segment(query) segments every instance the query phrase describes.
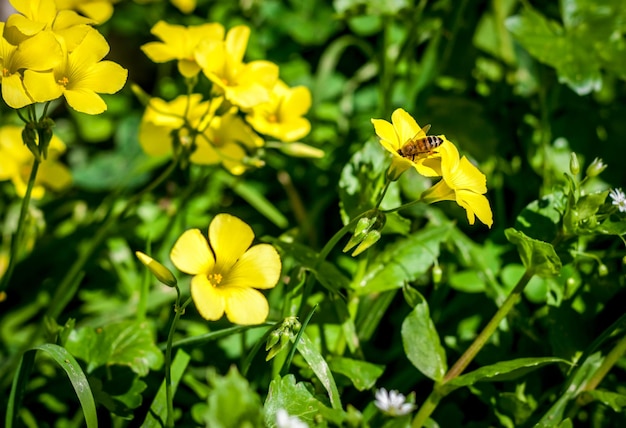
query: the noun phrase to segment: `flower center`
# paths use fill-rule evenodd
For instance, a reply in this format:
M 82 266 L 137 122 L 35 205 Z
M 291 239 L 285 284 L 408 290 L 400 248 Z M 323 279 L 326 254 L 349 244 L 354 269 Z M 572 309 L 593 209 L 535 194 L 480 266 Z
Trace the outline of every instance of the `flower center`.
M 9 69 L 5 68 L 3 68 L 2 71 L 2 76 L 5 77 L 9 77 L 11 74 Z
M 268 122 L 272 123 L 276 123 L 278 122 L 278 118 L 277 115 L 273 114 L 271 114 L 268 118 Z
M 208 274 L 207 277 L 209 281 L 214 287 L 218 286 L 221 282 L 223 278 L 223 276 L 219 273 L 210 273 L 212 274 Z
M 63 77 L 57 81 L 57 83 L 65 87 L 69 83 L 69 79 L 65 76 Z

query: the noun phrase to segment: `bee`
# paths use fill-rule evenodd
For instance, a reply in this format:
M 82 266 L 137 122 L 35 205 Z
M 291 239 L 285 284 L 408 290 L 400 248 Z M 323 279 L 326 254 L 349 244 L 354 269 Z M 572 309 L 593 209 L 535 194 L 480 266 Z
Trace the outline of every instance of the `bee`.
M 399 155 L 412 161 L 414 161 L 416 156 L 432 154 L 434 149 L 440 146 L 444 140 L 437 136 L 428 136 L 426 135 L 431 126 L 427 124 L 413 137 L 407 140 L 401 148 L 397 151 Z

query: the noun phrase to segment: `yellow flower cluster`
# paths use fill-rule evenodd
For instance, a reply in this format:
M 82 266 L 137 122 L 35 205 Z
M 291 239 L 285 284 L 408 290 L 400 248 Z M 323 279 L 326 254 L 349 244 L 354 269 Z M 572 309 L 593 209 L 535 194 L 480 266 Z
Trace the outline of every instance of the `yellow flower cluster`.
M 13 7 L 19 12 L 8 17 L 6 23 L 0 23 L 0 54 L 2 97 L 9 107 L 17 109 L 39 102 L 48 102 L 63 96 L 69 105 L 75 110 L 90 114 L 101 114 L 108 107 L 98 93 L 115 93 L 123 87 L 127 78 L 127 71 L 116 63 L 102 60 L 109 51 L 109 45 L 102 35 L 90 25 L 95 22 L 68 9 L 58 9 L 54 0 L 10 0 Z
M 393 179 L 397 179 L 401 173 L 412 167 L 416 169 L 418 173 L 427 177 L 441 177 L 440 181 L 421 195 L 421 200 L 427 203 L 432 203 L 444 200 L 455 201 L 466 210 L 467 217 L 470 224 L 474 224 L 476 216 L 483 223 L 490 227 L 493 223 L 493 217 L 489 202 L 485 196 L 487 191 L 485 175 L 464 156 L 460 157 L 457 147 L 443 135 L 436 136 L 442 140 L 441 144 L 411 159 L 402 155 L 401 150 L 407 142 L 414 141 L 417 136 L 422 134 L 422 129 L 413 118 L 404 109 L 397 109 L 392 114 L 392 123 L 379 119 L 371 119 L 383 147 L 393 155 L 389 176 Z
M 212 99 L 205 102 L 200 94 L 183 95 L 169 102 L 158 98 L 151 99 L 143 118 L 140 133 L 140 142 L 146 154 L 155 155 L 177 154 L 181 148 L 189 154 L 190 162 L 198 164 L 221 164 L 233 174 L 240 175 L 252 165 L 257 165 L 250 155 L 266 144 L 259 134 L 276 139 L 283 143 L 293 143 L 310 133 L 310 122 L 303 116 L 311 106 L 311 95 L 309 90 L 302 86 L 291 88 L 279 79 L 279 66 L 269 61 L 259 60 L 245 63 L 244 58 L 251 29 L 242 25 L 231 28 L 228 33 L 220 23 L 210 23 L 194 26 L 173 25 L 160 21 L 150 31 L 162 41 L 149 42 L 141 48 L 152 61 L 159 63 L 177 60 L 178 71 L 191 83 L 202 73 L 212 84 Z M 304 157 L 310 155 L 311 151 L 301 150 Z M 176 134 L 176 138 L 171 138 L 172 133 Z

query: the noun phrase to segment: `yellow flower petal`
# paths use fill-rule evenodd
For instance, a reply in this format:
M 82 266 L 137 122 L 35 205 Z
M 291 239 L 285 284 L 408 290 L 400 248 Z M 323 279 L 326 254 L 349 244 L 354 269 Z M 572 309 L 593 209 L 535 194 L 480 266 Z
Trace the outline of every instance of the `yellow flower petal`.
M 65 90 L 63 94 L 67 102 L 74 110 L 91 115 L 99 114 L 107 110 L 107 106 L 103 99 L 93 91 L 86 89 L 79 89 L 75 90 Z
M 230 29 L 226 35 L 225 41 L 226 49 L 235 61 L 240 62 L 242 61 L 246 50 L 250 33 L 250 28 L 244 25 L 239 25 Z
M 57 83 L 53 72 L 38 72 L 29 70 L 25 70 L 24 73 L 23 82 L 24 86 L 35 102 L 44 102 L 54 100 L 62 96 L 64 88 Z
M 49 188 L 55 191 L 60 191 L 70 186 L 72 182 L 72 178 L 71 174 L 66 166 L 58 162 L 53 162 L 49 159 L 46 159 L 40 164 L 37 181 Z
M 34 103 L 34 101 L 26 92 L 19 74 L 18 73 L 2 78 L 1 87 L 2 85 L 2 96 L 7 105 L 12 108 L 17 109 Z
M 192 298 L 197 309 L 201 316 L 207 320 L 214 321 L 219 319 L 223 316 L 226 306 L 225 296 L 221 289 L 211 284 L 206 276 L 207 275 L 197 275 L 192 278 L 190 288 Z
M 457 194 L 457 201 L 459 205 L 466 209 L 467 216 L 469 224 L 474 224 L 474 215 L 484 224 L 491 228 L 493 221 L 493 217 L 489 202 L 484 195 L 466 191 L 459 191 Z
M 403 109 L 399 108 L 393 112 L 391 117 L 393 126 L 398 136 L 398 139 L 400 144 L 398 148 L 405 144 L 408 140 L 417 136 L 421 132 L 421 127 L 417 123 L 414 118 Z
M 139 142 L 144 152 L 150 156 L 154 156 L 156 157 L 168 155 L 172 152 L 172 140 L 170 134 L 171 129 L 163 126 L 158 126 L 150 122 L 143 120 L 141 121 L 139 133 Z
M 203 274 L 211 271 L 214 267 L 215 263 L 213 254 L 210 249 L 207 240 L 202 234 L 199 229 L 191 229 L 184 232 L 175 243 L 170 253 L 170 258 L 175 266 L 182 272 L 193 275 Z
M 224 274 L 228 272 L 235 263 L 246 251 L 250 246 L 254 238 L 254 234 L 250 226 L 238 218 L 229 214 L 217 214 L 209 225 L 209 242 L 216 256 L 215 270 Z
M 277 251 L 274 247 L 268 244 L 258 244 L 248 249 L 244 254 L 233 266 L 230 270 L 223 286 L 230 286 L 244 288 L 249 288 L 266 289 L 273 288 L 277 283 L 279 279 L 281 270 L 281 261 Z
M 256 290 L 251 288 L 246 288 L 226 287 L 218 290 L 223 293 L 226 304 L 225 310 L 228 318 L 232 323 L 244 325 L 250 325 L 259 324 L 265 321 L 269 313 L 269 306 L 267 300 L 263 294 Z

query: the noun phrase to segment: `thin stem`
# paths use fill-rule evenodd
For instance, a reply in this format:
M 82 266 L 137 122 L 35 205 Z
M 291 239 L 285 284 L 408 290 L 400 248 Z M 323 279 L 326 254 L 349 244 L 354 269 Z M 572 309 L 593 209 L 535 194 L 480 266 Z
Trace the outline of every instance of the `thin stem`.
M 40 162 L 34 157 L 33 164 L 27 185 L 26 192 L 22 201 L 18 223 L 16 231 L 11 243 L 9 263 L 6 271 L 0 283 L 0 291 L 4 291 L 7 288 L 15 267 L 22 238 L 24 226 L 28 213 L 32 191 L 36 178 Z
M 621 357 L 626 353 L 626 335 L 624 335 L 606 357 L 603 362 L 583 389 L 583 391 L 590 391 L 595 389 Z
M 495 331 L 500 323 L 506 316 L 517 302 L 523 290 L 533 276 L 533 272 L 527 269 L 501 306 L 489 322 L 466 351 L 446 374 L 441 382 L 433 391 L 429 396 L 427 400 L 417 413 L 412 424 L 412 428 L 419 428 L 423 426 L 438 404 L 443 395 L 437 388 L 444 385 L 461 374 L 473 360 L 478 353 L 487 342 L 490 337 Z
M 374 208 L 374 209 L 378 209 L 384 198 L 389 187 L 391 183 L 391 182 L 387 177 L 386 180 L 385 185 L 384 187 Z
M 174 417 L 172 385 L 171 379 L 172 345 L 174 335 L 177 323 L 181 315 L 184 314 L 186 306 L 193 300 L 190 296 L 180 307 L 180 291 L 176 286 L 177 297 L 174 309 L 174 318 L 171 324 L 168 336 L 165 357 L 165 376 L 166 390 L 167 408 L 168 406 L 167 415 L 166 427 L 170 428 L 174 426 Z

